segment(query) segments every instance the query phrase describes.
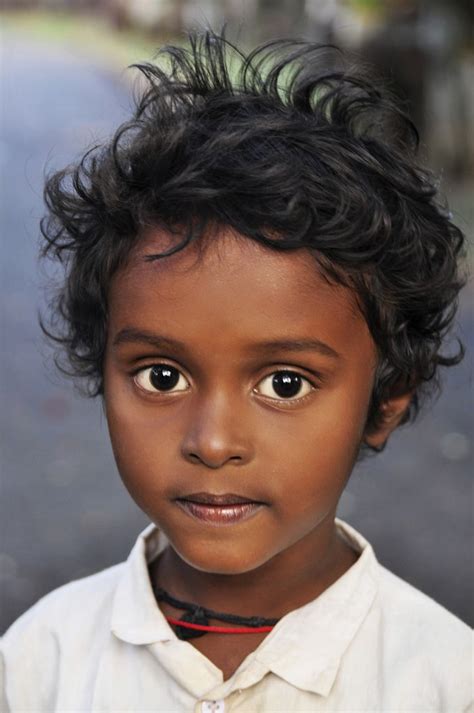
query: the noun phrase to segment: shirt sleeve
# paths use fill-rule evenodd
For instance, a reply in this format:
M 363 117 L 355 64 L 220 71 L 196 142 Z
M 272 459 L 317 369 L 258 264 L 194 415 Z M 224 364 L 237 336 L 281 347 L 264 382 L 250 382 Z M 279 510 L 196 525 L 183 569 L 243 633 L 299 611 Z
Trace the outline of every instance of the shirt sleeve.
M 0 641 L 0 691 L 1 713 L 25 713 L 29 712 L 42 713 L 50 713 L 55 710 L 56 686 L 59 656 L 56 638 L 37 614 L 36 607 L 32 607 L 11 626 Z
M 0 709 L 1 713 L 10 713 L 10 708 L 7 703 L 5 685 L 5 669 L 3 653 L 0 650 Z

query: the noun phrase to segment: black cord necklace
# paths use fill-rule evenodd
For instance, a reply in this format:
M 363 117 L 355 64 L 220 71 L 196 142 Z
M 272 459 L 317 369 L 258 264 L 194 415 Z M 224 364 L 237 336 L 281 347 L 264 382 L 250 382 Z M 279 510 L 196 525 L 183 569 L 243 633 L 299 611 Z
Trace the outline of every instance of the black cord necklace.
M 260 616 L 244 617 L 236 615 L 218 612 L 202 607 L 196 604 L 182 601 L 173 597 L 163 589 L 158 587 L 153 587 L 154 594 L 158 602 L 163 601 L 178 609 L 187 611 L 179 620 L 169 616 L 165 618 L 176 627 L 176 633 L 179 639 L 185 640 L 202 636 L 207 633 L 257 633 L 270 631 L 278 623 L 279 619 L 268 619 Z M 209 618 L 237 625 L 231 628 L 209 626 Z

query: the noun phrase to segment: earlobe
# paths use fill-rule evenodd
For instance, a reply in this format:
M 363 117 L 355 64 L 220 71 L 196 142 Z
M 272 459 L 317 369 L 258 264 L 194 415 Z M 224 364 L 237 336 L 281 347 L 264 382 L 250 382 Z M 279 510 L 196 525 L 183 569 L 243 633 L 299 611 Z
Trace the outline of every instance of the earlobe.
M 403 419 L 412 400 L 413 392 L 410 391 L 391 398 L 382 403 L 380 407 L 381 420 L 379 424 L 376 428 L 365 434 L 364 441 L 368 446 L 376 450 L 382 450 L 392 432 L 394 431 Z

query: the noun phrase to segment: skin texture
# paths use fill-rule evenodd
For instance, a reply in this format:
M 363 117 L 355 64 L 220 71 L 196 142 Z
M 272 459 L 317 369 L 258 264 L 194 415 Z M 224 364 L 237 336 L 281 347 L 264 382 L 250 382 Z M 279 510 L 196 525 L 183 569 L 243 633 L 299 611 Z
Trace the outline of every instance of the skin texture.
M 175 596 L 211 608 L 245 616 L 279 617 L 317 597 L 357 560 L 357 556 L 337 534 L 334 523 L 337 505 L 351 472 L 362 442 L 376 366 L 377 350 L 353 295 L 346 287 L 330 285 L 319 272 L 314 258 L 306 251 L 279 253 L 222 229 L 199 257 L 193 245 L 163 260 L 145 262 L 143 256 L 161 251 L 169 244 L 167 235 L 157 229 L 148 232 L 125 266 L 114 278 L 109 296 L 109 333 L 104 366 L 106 415 L 117 465 L 124 483 L 136 503 L 167 536 L 171 545 L 150 569 L 150 576 Z M 177 505 L 176 498 L 198 492 L 233 493 L 265 503 L 250 519 L 220 527 L 194 519 Z M 229 676 L 265 635 L 207 635 L 192 642 Z M 318 339 L 339 355 L 314 350 L 254 352 L 255 344 L 278 339 Z M 160 392 L 153 388 L 146 369 L 159 363 L 177 368 L 182 376 L 172 391 Z M 272 387 L 272 376 L 281 369 L 302 375 L 300 393 L 284 400 Z M 163 348 L 135 338 L 116 345 L 118 335 L 125 329 L 163 335 L 182 342 L 183 348 Z M 386 439 L 408 404 L 409 396 L 387 405 L 387 424 L 369 438 L 375 443 Z M 163 604 L 164 613 L 182 615 Z

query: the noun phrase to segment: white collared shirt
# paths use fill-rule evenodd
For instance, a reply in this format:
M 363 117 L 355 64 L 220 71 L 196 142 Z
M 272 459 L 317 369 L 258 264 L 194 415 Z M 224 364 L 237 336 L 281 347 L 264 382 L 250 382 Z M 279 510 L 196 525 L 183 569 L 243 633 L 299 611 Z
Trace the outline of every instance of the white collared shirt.
M 2 711 L 21 712 L 144 712 L 241 713 L 311 711 L 426 713 L 464 713 L 472 710 L 472 631 L 451 613 L 380 565 L 369 543 L 353 528 L 336 518 L 337 526 L 350 545 L 361 553 L 356 563 L 315 600 L 287 614 L 226 682 L 221 671 L 189 642 L 179 640 L 155 602 L 147 567 L 168 542 L 153 524 L 141 532 L 127 561 L 89 577 L 69 583 L 43 598 L 12 625 L 1 641 L 4 683 L 0 684 Z

